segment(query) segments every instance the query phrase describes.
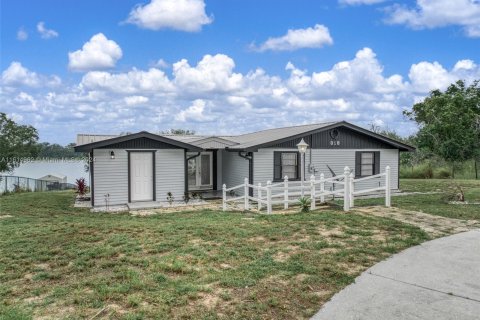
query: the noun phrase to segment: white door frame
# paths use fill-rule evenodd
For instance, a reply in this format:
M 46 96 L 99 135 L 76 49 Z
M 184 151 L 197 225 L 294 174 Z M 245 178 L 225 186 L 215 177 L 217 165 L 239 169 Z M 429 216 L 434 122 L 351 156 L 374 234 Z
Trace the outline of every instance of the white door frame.
M 155 175 L 156 177 L 155 170 L 156 165 L 155 154 L 156 150 L 127 150 L 128 154 L 128 203 L 134 202 L 149 201 L 156 201 L 156 181 Z M 132 158 L 132 153 L 135 154 L 142 153 L 151 155 L 152 167 L 152 191 L 151 196 L 149 195 L 144 199 L 134 199 L 132 191 L 134 187 L 133 179 L 134 179 L 132 170 L 132 166 L 134 162 Z

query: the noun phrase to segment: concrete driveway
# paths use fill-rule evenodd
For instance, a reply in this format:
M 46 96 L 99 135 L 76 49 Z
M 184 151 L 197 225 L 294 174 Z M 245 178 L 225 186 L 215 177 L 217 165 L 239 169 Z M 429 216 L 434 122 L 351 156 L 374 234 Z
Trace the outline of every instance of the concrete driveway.
M 450 319 L 475 320 L 480 319 L 480 229 L 475 230 L 437 239 L 406 250 L 372 267 L 359 276 L 354 283 L 335 295 L 312 319 L 319 320 L 354 320 L 366 319 L 370 320 L 421 319 L 451 320 Z

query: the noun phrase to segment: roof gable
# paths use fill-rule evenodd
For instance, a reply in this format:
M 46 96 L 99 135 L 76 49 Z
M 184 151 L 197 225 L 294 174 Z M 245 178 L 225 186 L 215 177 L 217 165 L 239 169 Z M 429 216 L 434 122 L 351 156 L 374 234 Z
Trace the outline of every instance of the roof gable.
M 104 140 L 90 143 L 74 147 L 76 152 L 87 152 L 94 149 L 107 148 L 121 148 L 119 149 L 128 148 L 179 148 L 197 151 L 202 151 L 203 149 L 194 145 L 176 140 L 167 137 L 154 134 L 144 131 L 138 133 L 126 135 Z

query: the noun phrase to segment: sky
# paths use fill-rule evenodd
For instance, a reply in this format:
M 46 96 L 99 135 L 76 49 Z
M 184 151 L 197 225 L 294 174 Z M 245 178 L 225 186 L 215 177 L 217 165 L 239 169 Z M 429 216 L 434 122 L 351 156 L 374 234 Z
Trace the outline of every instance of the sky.
M 415 124 L 401 113 L 427 96 L 431 90 L 442 89 L 461 78 L 469 83 L 480 77 L 480 1 L 476 0 L 225 0 L 2 0 L 0 4 L 1 20 L 0 73 L 0 110 L 19 123 L 32 125 L 38 129 L 41 141 L 64 144 L 74 142 L 77 133 L 115 134 L 145 130 L 155 132 L 176 128 L 195 130 L 199 134 L 237 134 L 275 127 L 339 120 L 345 120 L 367 128 L 373 124 L 406 136 L 418 130 Z

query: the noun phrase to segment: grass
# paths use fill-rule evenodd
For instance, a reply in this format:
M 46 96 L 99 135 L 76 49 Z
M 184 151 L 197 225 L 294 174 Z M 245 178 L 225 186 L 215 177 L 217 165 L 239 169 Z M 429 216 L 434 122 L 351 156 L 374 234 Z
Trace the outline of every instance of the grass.
M 370 266 L 394 253 L 427 240 L 428 236 L 418 228 L 389 219 L 349 214 L 334 209 L 287 215 L 255 215 L 233 212 L 204 211 L 171 213 L 138 218 L 127 214 L 99 214 L 72 207 L 73 194 L 68 192 L 18 194 L 0 197 L 0 249 L 0 319 L 27 319 L 41 317 L 76 319 L 89 318 L 105 308 L 101 316 L 116 319 L 308 319 L 335 293 L 352 282 L 357 275 Z
M 480 220 L 480 205 L 460 205 L 450 204 L 444 200 L 444 192 L 449 189 L 452 183 L 459 184 L 463 189 L 465 193 L 465 200 L 471 202 L 480 202 L 480 180 L 463 180 L 441 179 L 402 179 L 400 182 L 400 187 L 402 191 L 413 192 L 440 192 L 436 194 L 415 195 L 392 197 L 392 206 L 398 207 L 404 209 L 423 212 L 446 217 L 460 219 L 473 219 Z M 384 198 L 379 199 L 374 199 L 356 200 L 355 204 L 360 206 L 367 205 L 375 205 L 384 203 Z

